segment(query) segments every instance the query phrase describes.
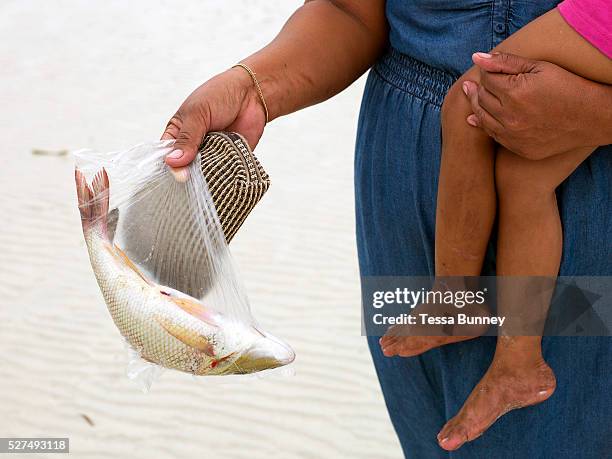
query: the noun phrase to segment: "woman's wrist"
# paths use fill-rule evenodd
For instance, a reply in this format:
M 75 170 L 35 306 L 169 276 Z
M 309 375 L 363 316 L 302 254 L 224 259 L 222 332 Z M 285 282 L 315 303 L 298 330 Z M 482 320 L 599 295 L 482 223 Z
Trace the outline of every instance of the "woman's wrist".
M 263 112 L 265 117 L 265 109 L 257 91 L 255 84 L 251 76 L 245 69 L 238 67 L 232 67 L 225 72 L 232 80 L 236 86 L 238 91 L 242 94 L 242 100 L 245 105 L 254 104 L 261 106 L 262 114 Z
M 266 58 L 260 54 L 266 51 L 263 50 L 241 61 L 249 67 L 254 73 L 256 77 L 267 107 L 268 115 L 268 122 L 293 111 L 284 107 L 288 105 L 287 94 L 291 92 L 286 89 L 291 82 L 285 66 L 274 65 L 273 58 Z M 252 91 L 259 99 L 259 95 L 255 84 L 251 84 Z M 285 90 L 280 86 L 285 86 Z
M 269 118 L 267 106 L 266 102 L 262 98 L 259 92 L 253 76 L 245 68 L 238 66 L 234 66 L 225 72 L 228 73 L 238 86 L 239 90 L 242 94 L 243 103 L 245 106 L 254 105 L 260 107 L 265 120 L 268 122 Z

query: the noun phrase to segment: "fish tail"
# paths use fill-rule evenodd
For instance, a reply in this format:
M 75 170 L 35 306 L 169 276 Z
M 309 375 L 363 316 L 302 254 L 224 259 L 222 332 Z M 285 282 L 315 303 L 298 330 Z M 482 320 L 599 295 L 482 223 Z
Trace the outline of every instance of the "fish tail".
M 104 168 L 96 174 L 90 186 L 82 172 L 77 168 L 75 171 L 75 179 L 77 191 L 78 204 L 80 213 L 83 230 L 86 233 L 95 227 L 99 227 L 103 234 L 107 234 L 107 227 L 109 204 L 109 183 L 108 176 Z

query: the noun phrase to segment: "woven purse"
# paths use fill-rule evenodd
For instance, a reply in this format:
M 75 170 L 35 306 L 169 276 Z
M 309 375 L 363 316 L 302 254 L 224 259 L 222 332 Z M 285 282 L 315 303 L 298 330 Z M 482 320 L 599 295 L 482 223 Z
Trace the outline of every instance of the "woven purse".
M 237 133 L 227 132 L 212 132 L 207 134 L 200 148 L 201 169 L 206 181 L 227 242 L 230 242 L 255 206 L 270 186 L 270 181 L 269 177 L 249 147 L 245 139 Z
M 206 238 L 195 233 L 188 237 L 176 237 L 182 228 L 193 226 L 192 216 L 188 193 L 178 193 L 175 180 L 171 174 L 167 174 L 164 181 L 144 184 L 138 192 L 144 199 L 133 198 L 133 202 L 118 219 L 124 221 L 122 246 L 133 262 L 151 271 L 162 285 L 170 285 L 187 294 L 199 298 L 210 289 L 211 276 L 199 276 L 194 274 L 205 272 L 210 265 L 207 257 L 215 255 L 206 244 Z M 270 179 L 253 154 L 244 139 L 239 134 L 214 132 L 206 136 L 199 151 L 201 169 L 207 183 L 226 241 L 230 242 L 249 214 L 270 186 Z M 164 222 L 176 222 L 169 226 Z

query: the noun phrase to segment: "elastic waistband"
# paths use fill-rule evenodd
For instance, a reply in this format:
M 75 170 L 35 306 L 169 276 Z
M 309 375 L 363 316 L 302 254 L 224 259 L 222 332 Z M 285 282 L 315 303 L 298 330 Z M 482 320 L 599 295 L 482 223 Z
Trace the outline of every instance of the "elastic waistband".
M 454 76 L 447 72 L 433 67 L 423 62 L 401 53 L 395 49 L 391 48 L 384 57 L 379 60 L 373 69 L 379 76 L 394 86 L 421 99 L 436 105 L 441 106 L 446 94 L 456 79 Z

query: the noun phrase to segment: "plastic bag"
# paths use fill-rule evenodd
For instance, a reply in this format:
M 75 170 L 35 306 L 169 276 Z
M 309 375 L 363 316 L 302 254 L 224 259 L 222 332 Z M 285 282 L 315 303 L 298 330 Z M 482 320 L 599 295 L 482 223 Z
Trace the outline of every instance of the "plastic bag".
M 197 159 L 187 168 L 173 170 L 164 163 L 164 158 L 172 149 L 172 141 L 137 145 L 128 151 L 108 153 L 77 151 L 75 176 L 81 221 L 92 267 L 113 321 L 127 342 L 134 357 L 130 359 L 128 375 L 143 380 L 146 389 L 160 366 L 198 375 L 223 375 L 252 373 L 287 365 L 296 357 L 290 346 L 260 329 L 252 315 L 245 290 L 240 281 Z

